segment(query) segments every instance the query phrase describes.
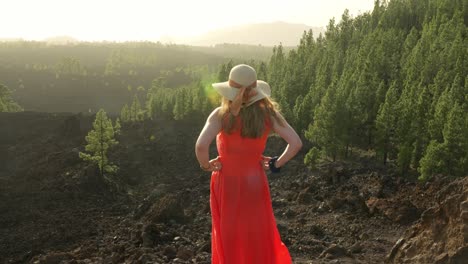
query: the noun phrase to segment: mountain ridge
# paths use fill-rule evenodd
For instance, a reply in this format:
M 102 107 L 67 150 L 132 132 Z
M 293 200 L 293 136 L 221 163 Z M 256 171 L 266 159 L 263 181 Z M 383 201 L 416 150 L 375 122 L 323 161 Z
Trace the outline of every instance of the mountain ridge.
M 248 45 L 272 47 L 281 44 L 284 46 L 294 47 L 298 45 L 303 34 L 306 31 L 312 30 L 315 39 L 321 34 L 325 33 L 325 27 L 315 27 L 299 23 L 291 23 L 280 21 L 274 22 L 269 22 L 246 24 L 220 28 L 193 36 L 176 36 L 168 35 L 162 36 L 158 39 L 136 40 L 128 40 L 122 42 L 160 42 L 164 44 L 171 44 L 195 46 L 214 46 L 224 44 L 233 44 Z M 81 40 L 69 35 L 60 35 L 47 37 L 38 41 L 56 45 L 61 45 L 76 44 L 80 42 L 89 42 L 91 41 Z M 21 38 L 0 38 L 0 42 L 28 41 Z M 90 42 L 121 42 L 123 41 L 102 40 Z
M 168 36 L 162 37 L 160 41 L 164 43 L 168 43 L 183 44 L 197 46 L 212 46 L 225 43 L 234 44 L 258 45 L 267 46 L 275 46 L 281 44 L 284 46 L 297 46 L 299 43 L 304 31 L 312 30 L 315 38 L 320 34 L 325 32 L 325 28 L 321 27 L 314 27 L 304 24 L 294 23 L 290 23 L 279 21 L 266 23 L 245 24 L 213 30 L 193 37 L 180 37 L 180 38 Z

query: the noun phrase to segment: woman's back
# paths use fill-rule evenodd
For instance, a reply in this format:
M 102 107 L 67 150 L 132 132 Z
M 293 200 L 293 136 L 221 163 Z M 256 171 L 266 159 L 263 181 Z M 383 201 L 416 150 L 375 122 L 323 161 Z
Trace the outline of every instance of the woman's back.
M 236 129 L 231 133 L 221 130 L 218 134 L 216 140 L 218 153 L 221 161 L 222 161 L 226 171 L 237 170 L 235 171 L 241 170 L 246 167 L 257 166 L 257 165 L 261 167 L 262 155 L 264 151 L 267 139 L 270 132 L 270 127 L 269 122 L 265 122 L 265 129 L 261 137 L 257 138 L 242 137 L 241 133 L 242 125 L 242 120 L 237 117 L 236 124 Z M 239 164 L 243 164 L 242 166 L 238 166 Z

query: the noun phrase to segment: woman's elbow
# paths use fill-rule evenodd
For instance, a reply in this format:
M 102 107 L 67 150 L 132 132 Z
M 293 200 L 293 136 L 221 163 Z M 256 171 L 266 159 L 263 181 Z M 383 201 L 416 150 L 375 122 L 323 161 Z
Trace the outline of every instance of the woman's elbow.
M 209 151 L 208 150 L 208 146 L 204 145 L 206 144 L 202 144 L 198 142 L 197 142 L 195 146 L 195 149 L 197 153 L 201 153 Z
M 296 153 L 299 152 L 303 145 L 302 140 L 299 138 L 297 138 L 294 142 L 293 147 Z
M 302 145 L 302 141 L 300 138 L 297 143 L 297 149 L 298 153 L 300 149 L 301 151 Z

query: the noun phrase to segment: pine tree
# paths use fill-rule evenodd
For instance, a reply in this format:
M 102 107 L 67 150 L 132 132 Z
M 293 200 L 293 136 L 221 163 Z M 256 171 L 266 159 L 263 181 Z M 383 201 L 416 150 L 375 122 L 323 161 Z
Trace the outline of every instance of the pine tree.
M 398 93 L 397 82 L 392 83 L 392 84 L 387 92 L 384 104 L 382 104 L 379 110 L 376 121 L 377 135 L 377 145 L 378 151 L 382 154 L 383 162 L 386 165 L 388 154 L 393 152 L 396 143 L 395 138 L 395 127 L 397 123 L 398 116 L 397 115 L 396 104 L 398 100 Z
M 127 104 L 125 104 L 121 110 L 120 117 L 121 121 L 125 123 L 125 122 L 129 122 L 130 120 L 130 112 L 129 108 Z
M 185 96 L 183 92 L 181 91 L 177 91 L 176 97 L 175 100 L 175 104 L 173 110 L 173 118 L 176 120 L 182 120 L 185 116 L 185 101 L 184 103 Z
M 130 121 L 134 122 L 141 121 L 143 120 L 142 115 L 141 103 L 140 102 L 138 97 L 135 93 L 132 104 L 130 108 Z
M 465 176 L 468 169 L 468 114 L 459 104 L 455 104 L 448 115 L 448 119 L 443 131 L 444 143 L 446 146 L 448 152 L 447 161 L 447 169 L 450 175 L 459 176 Z
M 331 157 L 334 162 L 336 160 L 339 150 L 343 145 L 340 139 L 340 130 L 338 106 L 338 102 L 336 92 L 336 88 L 330 86 L 325 96 L 320 104 L 316 109 L 314 117 L 314 123 L 306 132 L 306 138 L 313 143 L 315 139 L 318 145 L 324 149 L 326 154 Z
M 90 131 L 86 137 L 87 144 L 85 147 L 86 152 L 80 152 L 79 155 L 82 160 L 87 161 L 98 166 L 100 170 L 101 177 L 105 177 L 105 173 L 113 173 L 117 171 L 118 167 L 114 165 L 108 160 L 107 153 L 109 149 L 118 143 L 115 139 L 114 129 L 112 125 L 112 121 L 107 117 L 106 112 L 101 108 L 96 115 L 95 120 L 93 124 L 93 130 Z
M 454 176 L 465 176 L 466 172 L 468 169 L 468 134 L 465 132 L 468 131 L 468 114 L 462 110 L 462 106 L 455 104 L 448 115 L 448 119 L 444 125 L 443 134 L 444 141 L 441 143 L 434 140 L 431 141 L 423 157 L 420 162 L 421 165 L 419 171 L 421 174 L 420 179 L 426 180 L 437 173 L 441 173 Z
M 19 112 L 24 110 L 11 98 L 11 92 L 8 88 L 7 86 L 0 84 L 0 112 Z
M 415 140 L 415 134 L 412 129 L 413 119 L 416 115 L 414 105 L 416 105 L 416 99 L 417 91 L 413 86 L 406 83 L 403 88 L 402 93 L 398 101 L 396 106 L 398 118 L 397 122 L 396 131 L 396 139 L 398 143 L 398 147 L 397 162 L 400 173 L 404 173 L 408 172 L 410 168 L 413 150 L 413 144 Z M 404 81 L 407 82 L 408 78 Z
M 272 96 L 279 102 L 279 88 L 283 80 L 285 73 L 284 69 L 285 67 L 285 56 L 283 52 L 282 44 L 278 46 L 273 48 L 273 53 L 270 60 L 268 67 L 268 72 L 267 79 L 269 83 L 272 88 Z
M 321 154 L 319 149 L 316 147 L 314 147 L 309 150 L 304 159 L 304 164 L 313 169 L 315 169 Z
M 417 103 L 415 107 L 415 111 L 416 115 L 413 116 L 412 125 L 412 130 L 414 134 L 414 139 L 413 148 L 412 159 L 411 163 L 413 168 L 419 168 L 419 161 L 423 154 L 424 150 L 427 146 L 429 139 L 429 134 L 427 128 L 429 119 L 430 105 L 431 99 L 427 87 L 421 89 Z
M 451 109 L 451 105 L 452 99 L 451 93 L 449 89 L 446 89 L 441 95 L 438 99 L 436 103 L 435 108 L 432 115 L 432 119 L 429 121 L 428 128 L 430 135 L 433 140 L 437 140 L 439 143 L 443 142 L 443 137 L 442 133 L 448 114 Z
M 121 123 L 119 118 L 117 118 L 115 122 L 114 129 L 114 134 L 116 135 L 120 135 L 121 133 Z
M 426 150 L 426 153 L 420 161 L 420 166 L 418 170 L 420 174 L 419 180 L 427 180 L 435 174 L 438 173 L 442 173 L 446 172 L 447 165 L 445 159 L 447 152 L 446 145 L 442 143 L 437 142 L 436 140 L 432 140 Z
M 268 77 L 267 72 L 268 72 L 266 63 L 262 61 L 259 65 L 258 68 L 257 73 L 257 77 L 260 81 L 261 80 L 268 82 Z
M 219 70 L 218 73 L 218 77 L 217 77 L 219 82 L 223 82 L 228 80 L 230 71 L 234 67 L 234 63 L 231 58 L 228 63 L 224 64 L 221 65 Z

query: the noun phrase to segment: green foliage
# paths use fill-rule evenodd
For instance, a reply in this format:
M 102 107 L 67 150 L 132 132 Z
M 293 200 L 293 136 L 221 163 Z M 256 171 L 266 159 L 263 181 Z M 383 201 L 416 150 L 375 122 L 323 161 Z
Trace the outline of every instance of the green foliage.
M 456 176 L 466 176 L 468 169 L 468 113 L 459 104 L 455 104 L 448 116 L 448 119 L 443 131 L 444 143 L 449 154 L 445 157 L 448 163 L 447 166 L 448 174 Z
M 304 164 L 313 169 L 315 169 L 319 159 L 321 156 L 321 152 L 318 148 L 314 147 L 309 150 L 304 159 Z
M 88 144 L 85 147 L 86 152 L 80 152 L 79 155 L 82 160 L 95 164 L 99 167 L 102 178 L 108 173 L 114 173 L 117 171 L 118 167 L 110 162 L 108 159 L 107 154 L 110 148 L 119 143 L 115 139 L 115 131 L 111 120 L 107 117 L 106 113 L 102 108 L 97 112 L 95 120 L 93 124 L 93 130 L 91 130 L 85 138 Z
M 405 174 L 410 168 L 411 158 L 412 152 L 412 148 L 410 145 L 406 144 L 401 144 L 399 147 L 397 159 L 397 162 L 400 173 Z
M 11 98 L 11 91 L 4 85 L 0 84 L 0 112 L 19 112 L 24 110 Z
M 395 81 L 391 86 L 387 92 L 386 96 L 385 101 L 381 106 L 378 113 L 376 120 L 377 136 L 377 147 L 378 151 L 382 156 L 384 164 L 386 163 L 388 158 L 389 154 L 395 154 L 391 151 L 394 150 L 396 145 L 395 132 L 395 128 L 398 120 L 396 104 L 398 100 L 398 91 L 397 84 Z
M 437 142 L 436 140 L 432 140 L 426 150 L 425 156 L 421 159 L 420 164 L 421 165 L 419 169 L 420 175 L 419 180 L 427 180 L 435 174 L 438 173 L 448 173 L 447 167 L 446 156 L 448 153 L 448 151 L 445 144 Z
M 327 92 L 321 103 L 319 107 L 316 108 L 315 115 L 315 121 L 313 125 L 309 127 L 310 131 L 308 133 L 316 136 L 317 143 L 325 149 L 323 150 L 335 160 L 337 156 L 339 150 L 342 145 L 339 139 L 339 129 L 337 120 L 339 117 L 336 110 L 337 106 L 337 102 L 336 93 L 335 89 L 330 88 Z
M 224 64 L 224 63 L 220 65 L 218 73 L 217 81 L 219 82 L 223 82 L 228 80 L 229 78 L 230 71 L 234 65 L 234 63 L 231 58 L 228 63 Z
M 115 122 L 114 129 L 114 134 L 116 135 L 120 135 L 121 133 L 121 125 L 120 120 L 118 117 Z
M 86 71 L 79 61 L 78 59 L 71 57 L 65 57 L 60 60 L 60 62 L 56 64 L 56 72 L 57 76 L 59 76 L 63 74 L 66 75 L 85 75 Z
M 226 65 L 222 64 L 218 73 L 218 77 L 214 77 L 208 73 L 206 69 L 191 73 L 194 81 L 190 84 L 172 88 L 167 87 L 166 79 L 160 79 L 154 80 L 151 87 L 148 91 L 146 105 L 148 117 L 154 119 L 159 118 L 179 120 L 190 119 L 203 120 L 212 110 L 215 104 L 219 102 L 219 98 L 211 85 L 213 82 L 217 82 L 221 74 L 225 74 L 229 75 L 230 67 L 226 74 Z M 230 61 L 228 65 L 233 64 Z
M 351 148 L 375 149 L 384 163 L 394 160 L 402 173 L 420 169 L 424 160 L 424 179 L 429 171 L 439 172 L 451 175 L 461 175 L 461 171 L 466 171 L 466 154 L 460 146 L 465 146 L 464 139 L 454 136 L 467 134 L 462 125 L 462 120 L 466 120 L 468 111 L 468 91 L 467 87 L 468 65 L 466 56 L 467 34 L 464 12 L 466 5 L 462 1 L 424 0 L 417 3 L 411 0 L 395 1 L 375 1 L 374 11 L 352 18 L 346 10 L 339 24 L 331 20 L 324 35 L 314 39 L 309 33 L 305 32 L 298 47 L 285 54 L 280 46 L 274 48 L 268 67 L 268 79 L 272 88 L 274 98 L 281 104 L 285 115 L 295 128 L 333 160 L 347 156 Z M 445 151 L 451 152 L 447 161 L 434 160 L 432 164 L 443 164 L 451 169 L 443 170 L 430 168 L 428 160 L 439 159 Z M 460 108 L 459 118 L 449 122 L 449 113 L 456 103 Z
M 468 77 L 466 1 L 452 0 L 402 0 L 386 1 L 375 1 L 374 10 L 352 18 L 346 10 L 337 24 L 333 18 L 328 24 L 326 33 L 315 37 L 311 31 L 304 32 L 299 45 L 294 49 L 277 46 L 265 53 L 265 47 L 250 47 L 226 44 L 212 48 L 142 43 L 110 44 L 95 45 L 85 44 L 69 47 L 56 47 L 52 50 L 43 44 L 32 42 L 17 43 L 12 45 L 0 43 L 0 60 L 8 62 L 0 68 L 0 79 L 7 79 L 9 87 L 22 87 L 23 95 L 31 91 L 28 87 L 41 87 L 33 91 L 35 96 L 63 94 L 69 98 L 71 91 L 91 91 L 92 96 L 120 98 L 116 104 L 122 123 L 145 119 L 203 120 L 220 101 L 210 83 L 228 80 L 229 70 L 237 63 L 246 63 L 256 67 L 258 78 L 268 81 L 272 89 L 272 96 L 280 104 L 283 114 L 299 133 L 332 159 L 347 158 L 351 149 L 375 150 L 383 162 L 395 162 L 402 173 L 418 170 L 425 180 L 435 173 L 461 176 L 467 169 L 466 121 L 468 110 Z M 27 79 L 27 75 L 18 80 L 13 73 L 19 69 L 48 78 Z M 2 96 L 0 109 L 5 109 L 5 100 Z M 86 104 L 84 110 L 100 108 Z M 130 93 L 134 101 L 127 102 Z
M 138 95 L 142 104 L 152 81 L 159 78 L 164 78 L 166 82 L 165 87 L 172 88 L 191 85 L 196 82 L 191 73 L 205 67 L 207 74 L 211 74 L 219 64 L 227 60 L 218 54 L 215 47 L 206 47 L 202 48 L 177 45 L 164 45 L 160 43 L 141 42 L 135 43 L 130 42 L 122 43 L 78 43 L 71 45 L 49 45 L 43 42 L 23 41 L 17 42 L 0 42 L 0 81 L 12 90 L 16 89 L 15 97 L 20 99 L 24 108 L 47 112 L 86 112 L 90 109 L 99 109 L 104 107 L 108 113 L 118 113 L 125 103 L 132 104 L 128 100 L 129 96 Z M 271 55 L 271 48 L 262 47 L 267 51 Z M 237 49 L 228 46 L 226 50 Z
M 437 140 L 439 142 L 443 142 L 443 137 L 442 132 L 451 106 L 450 104 L 452 100 L 451 98 L 451 94 L 448 90 L 444 90 L 442 94 L 437 101 L 432 118 L 429 121 L 428 128 L 430 136 L 433 140 Z
M 133 122 L 142 121 L 144 120 L 144 113 L 142 109 L 140 101 L 137 95 L 134 95 L 132 103 L 129 112 L 130 110 L 129 120 Z
M 127 104 L 125 104 L 121 110 L 120 114 L 120 118 L 124 123 L 127 122 L 131 121 L 130 114 L 130 110 Z

